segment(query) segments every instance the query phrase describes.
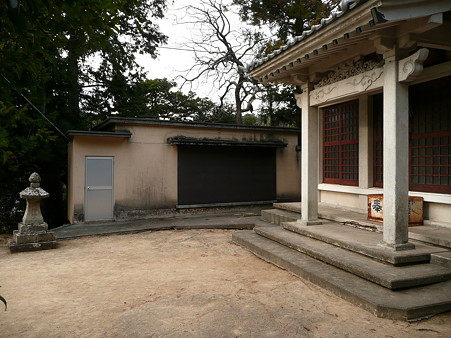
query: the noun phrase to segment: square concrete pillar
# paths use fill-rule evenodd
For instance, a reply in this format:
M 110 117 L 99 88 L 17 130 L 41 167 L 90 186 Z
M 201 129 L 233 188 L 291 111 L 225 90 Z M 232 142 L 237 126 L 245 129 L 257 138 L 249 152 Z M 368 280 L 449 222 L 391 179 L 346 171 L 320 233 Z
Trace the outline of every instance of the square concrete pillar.
M 302 87 L 302 94 L 296 94 L 297 105 L 301 108 L 301 125 L 302 154 L 301 173 L 301 218 L 300 222 L 305 225 L 309 225 L 322 224 L 318 219 L 318 161 L 319 157 L 318 140 L 318 109 L 310 106 L 310 85 L 307 81 Z
M 384 160 L 383 167 L 383 172 L 384 176 L 383 181 L 384 208 L 383 231 L 383 245 L 397 251 L 402 250 L 412 249 L 416 246 L 408 242 L 408 173 L 409 149 L 408 144 L 409 122 L 409 116 L 408 111 L 409 107 L 408 86 L 398 81 L 398 63 L 396 59 L 396 54 L 394 50 L 385 54 L 383 98 L 383 156 Z

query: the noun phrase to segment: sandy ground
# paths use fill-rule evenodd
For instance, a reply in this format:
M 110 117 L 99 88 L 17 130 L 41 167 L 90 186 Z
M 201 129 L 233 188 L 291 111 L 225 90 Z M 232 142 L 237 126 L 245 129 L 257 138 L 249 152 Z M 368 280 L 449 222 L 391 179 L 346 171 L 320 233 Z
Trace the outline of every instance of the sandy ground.
M 451 333 L 451 313 L 436 316 L 428 320 L 411 323 L 377 318 L 330 293 L 257 258 L 247 251 L 231 242 L 231 230 L 188 230 L 184 231 L 165 231 L 103 237 L 93 237 L 62 241 L 57 250 L 10 254 L 5 245 L 0 245 L 0 294 L 8 300 L 8 311 L 0 311 L 0 337 L 297 337 L 449 337 Z

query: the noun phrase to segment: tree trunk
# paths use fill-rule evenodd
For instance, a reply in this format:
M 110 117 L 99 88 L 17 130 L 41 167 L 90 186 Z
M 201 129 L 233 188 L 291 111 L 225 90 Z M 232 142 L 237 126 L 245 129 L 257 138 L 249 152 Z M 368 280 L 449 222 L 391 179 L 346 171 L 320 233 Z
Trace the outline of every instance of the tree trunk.
M 236 123 L 238 124 L 242 124 L 242 104 L 240 94 L 240 86 L 236 86 L 235 89 L 235 93 L 234 91 L 235 96 L 236 114 Z
M 78 80 L 79 80 L 80 69 L 79 68 L 79 58 L 80 56 L 77 50 L 77 41 L 75 37 L 71 36 L 68 46 L 67 69 L 68 98 L 68 107 L 69 115 L 68 113 L 69 120 L 77 124 L 80 118 L 80 110 L 79 103 L 80 101 L 81 87 Z

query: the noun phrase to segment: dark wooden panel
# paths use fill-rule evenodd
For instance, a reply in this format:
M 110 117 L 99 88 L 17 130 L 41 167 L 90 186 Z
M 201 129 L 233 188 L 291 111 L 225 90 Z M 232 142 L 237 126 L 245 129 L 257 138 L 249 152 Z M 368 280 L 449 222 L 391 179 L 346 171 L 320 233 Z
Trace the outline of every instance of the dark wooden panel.
M 275 148 L 235 147 L 205 146 L 178 146 L 178 205 L 184 205 L 241 202 L 276 200 L 276 173 Z

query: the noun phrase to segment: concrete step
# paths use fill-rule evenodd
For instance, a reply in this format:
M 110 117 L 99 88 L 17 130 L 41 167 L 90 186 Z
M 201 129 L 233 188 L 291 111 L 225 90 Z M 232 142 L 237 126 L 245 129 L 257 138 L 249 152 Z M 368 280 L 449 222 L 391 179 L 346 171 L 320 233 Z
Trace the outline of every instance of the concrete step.
M 431 254 L 431 263 L 439 265 L 451 269 L 451 252 L 447 251 L 449 252 L 446 252 Z
M 444 282 L 398 291 L 391 290 L 370 282 L 351 273 L 317 260 L 259 235 L 252 231 L 239 231 L 234 233 L 232 237 L 234 242 L 248 249 L 257 256 L 315 284 L 332 292 L 336 295 L 356 305 L 361 307 L 379 317 L 410 321 L 420 319 L 451 310 L 451 281 Z
M 324 222 L 320 225 L 309 226 L 305 226 L 297 222 L 285 222 L 280 225 L 285 229 L 330 244 L 371 257 L 380 261 L 392 264 L 396 266 L 410 264 L 429 263 L 431 253 L 443 252 L 444 249 L 418 242 L 413 243 L 417 247 L 413 250 L 397 251 L 393 251 L 380 245 L 382 242 L 382 234 L 344 226 L 334 222 Z
M 335 207 L 320 203 L 318 207 L 318 216 L 320 218 L 337 222 L 352 226 L 358 228 L 374 231 L 382 232 L 383 227 L 383 223 L 368 220 L 366 214 L 350 210 L 343 209 Z M 300 218 L 301 210 L 301 202 L 293 202 L 289 203 L 273 203 L 274 208 L 298 214 L 298 218 Z
M 285 230 L 278 226 L 269 226 L 265 227 L 255 227 L 254 231 L 258 234 L 297 251 L 316 259 L 352 273 L 365 279 L 390 289 L 408 288 L 420 285 L 426 285 L 451 280 L 451 268 L 447 268 L 432 264 L 421 264 L 398 267 L 380 262 L 354 252 Z
M 287 203 L 275 203 L 276 208 L 272 209 L 262 210 L 261 216 L 263 220 L 272 224 L 279 225 L 283 222 L 292 222 L 296 221 L 301 218 L 300 212 L 292 211 L 292 210 L 297 209 L 291 206 Z M 362 216 L 358 219 L 350 217 L 346 217 L 341 213 L 334 213 L 330 210 L 325 210 L 319 213 L 319 217 L 323 219 L 335 221 L 343 224 L 357 228 L 363 229 L 371 231 L 377 231 L 381 232 L 382 224 L 377 222 L 367 221 L 362 220 Z
M 273 203 L 273 207 L 280 210 L 284 210 L 301 214 L 301 202 L 291 202 L 289 203 Z
M 293 222 L 300 218 L 300 214 L 280 209 L 269 209 L 265 210 L 261 210 L 261 216 L 264 221 L 277 225 L 279 225 L 283 222 Z
M 451 249 L 451 228 L 447 227 L 438 226 L 432 225 L 427 225 L 423 226 L 419 226 L 409 227 L 409 238 L 410 238 L 424 242 L 429 243 Z
M 381 232 L 383 231 L 383 223 L 370 221 L 367 218 L 367 214 L 356 210 L 349 210 L 330 205 L 323 203 L 319 203 L 318 208 L 318 214 L 320 218 L 338 222 L 358 228 L 374 231 Z M 451 226 L 449 222 L 447 227 L 433 224 L 429 224 L 422 226 L 409 226 L 409 239 L 413 239 L 434 245 L 440 246 L 451 249 Z M 295 213 L 299 219 L 299 214 L 301 214 L 301 202 L 291 202 L 289 203 L 274 203 L 273 206 L 277 209 Z

